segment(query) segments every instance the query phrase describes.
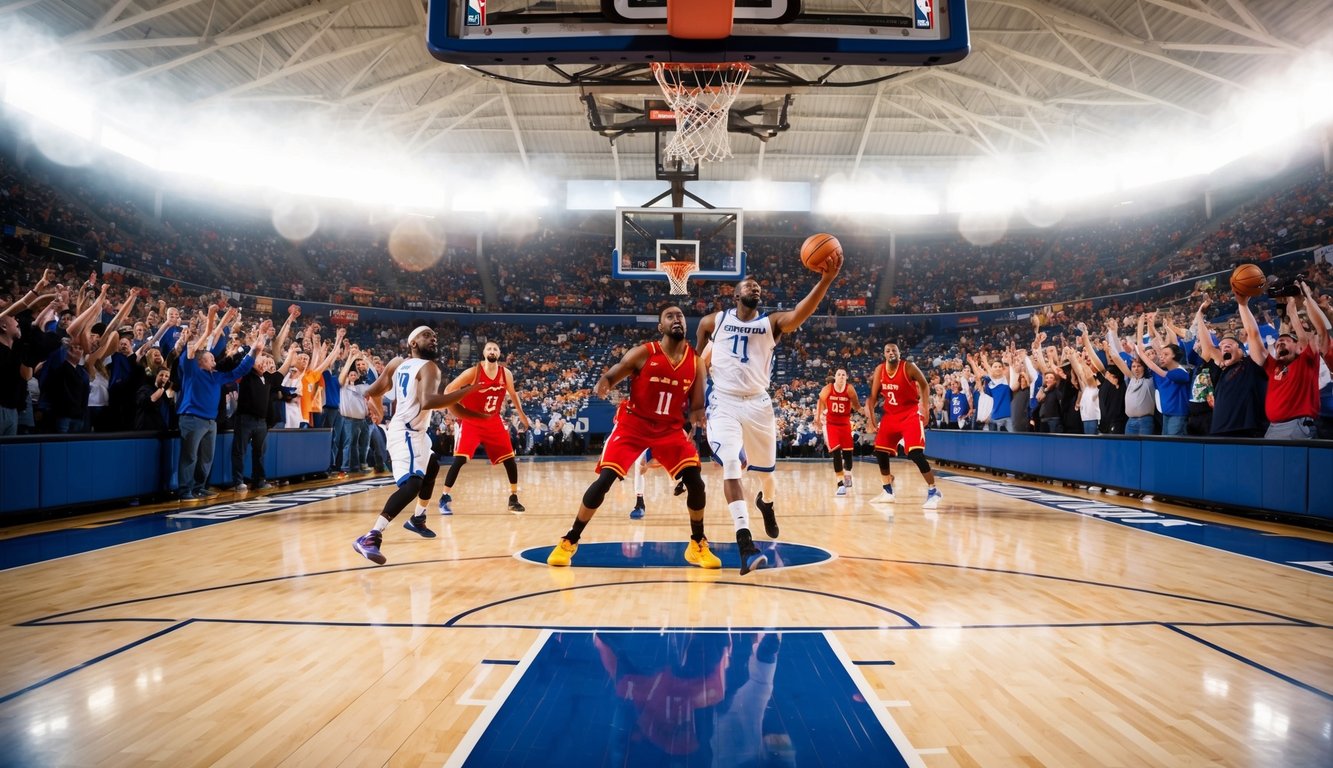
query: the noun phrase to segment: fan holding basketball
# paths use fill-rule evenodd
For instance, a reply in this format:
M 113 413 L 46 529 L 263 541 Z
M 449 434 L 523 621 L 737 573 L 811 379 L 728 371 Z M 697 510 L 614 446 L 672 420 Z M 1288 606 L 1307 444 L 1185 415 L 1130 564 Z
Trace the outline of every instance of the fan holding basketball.
M 1259 267 L 1253 264 L 1242 264 L 1234 269 L 1230 279 L 1230 285 L 1233 292 L 1238 296 L 1245 298 L 1257 297 L 1263 292 L 1266 280 L 1265 275 Z
M 822 273 L 827 271 L 831 265 L 835 272 L 841 267 L 843 258 L 843 250 L 837 238 L 830 234 L 824 233 L 809 236 L 804 242 L 800 251 L 800 256 L 803 264 L 810 270 Z

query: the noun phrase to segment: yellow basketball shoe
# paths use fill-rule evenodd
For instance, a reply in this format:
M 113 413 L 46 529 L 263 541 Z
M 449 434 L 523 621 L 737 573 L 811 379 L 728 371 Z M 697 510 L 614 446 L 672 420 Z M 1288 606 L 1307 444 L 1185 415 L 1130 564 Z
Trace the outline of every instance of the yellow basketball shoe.
M 570 565 L 572 558 L 578 547 L 577 543 L 570 542 L 567 538 L 562 538 L 556 547 L 553 548 L 547 559 L 548 565 L 565 567 Z
M 689 541 L 684 555 L 686 562 L 707 569 L 721 569 L 721 560 L 711 552 L 707 539 L 703 538 L 699 542 Z

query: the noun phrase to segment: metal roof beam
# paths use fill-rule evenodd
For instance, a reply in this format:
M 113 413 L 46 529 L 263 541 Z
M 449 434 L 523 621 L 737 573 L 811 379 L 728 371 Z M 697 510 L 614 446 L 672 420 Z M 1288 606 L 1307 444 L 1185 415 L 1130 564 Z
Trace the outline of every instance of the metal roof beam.
M 1274 47 L 1286 49 L 1294 53 L 1299 52 L 1300 47 L 1277 38 L 1265 32 L 1253 29 L 1243 25 L 1234 23 L 1210 13 L 1206 13 L 1168 0 L 1144 0 L 1144 1 L 1162 8 L 1203 22 Z
M 282 70 L 291 67 L 314 43 L 318 41 L 346 10 L 347 5 L 333 12 L 316 31 L 311 34 L 288 58 L 278 69 Z
M 126 28 L 131 27 L 154 18 L 171 13 L 199 2 L 201 0 L 175 0 L 156 8 L 136 14 L 119 21 L 68 36 L 61 41 L 63 45 L 70 45 L 98 38 Z
M 211 44 L 207 47 L 168 61 L 116 78 L 111 82 L 118 83 L 148 77 L 170 70 L 228 47 L 257 38 L 288 27 L 301 24 L 337 9 L 357 4 L 366 0 L 323 0 L 255 24 L 235 32 L 227 31 L 211 40 Z M 209 42 L 211 38 L 201 38 L 199 42 Z
M 507 115 L 516 145 L 521 157 L 525 170 L 531 170 L 529 158 L 523 141 L 522 134 L 512 107 L 507 88 L 502 85 L 500 90 L 506 115 Z
M 1090 18 L 1052 5 L 1044 0 L 982 0 L 995 4 L 1021 9 L 1037 17 L 1054 21 L 1061 31 L 1103 43 L 1171 66 L 1201 77 L 1238 89 L 1246 89 L 1241 84 L 1160 53 L 1168 44 L 1144 40 L 1125 35 L 1115 29 Z
M 1005 54 L 1015 59 L 1063 74 L 1069 77 L 1088 83 L 1128 96 L 1179 110 L 1197 117 L 1203 117 L 1199 113 L 1181 105 L 1135 90 L 1101 78 L 1092 76 L 1075 69 L 1061 65 L 993 43 L 984 43 L 985 47 Z
M 265 86 L 274 82 L 313 68 L 372 49 L 380 47 L 391 41 L 400 42 L 410 36 L 402 32 L 392 35 L 379 37 L 356 45 L 346 47 L 292 66 L 285 69 L 280 69 L 247 83 L 242 84 L 217 93 L 195 102 L 197 104 L 219 100 Z

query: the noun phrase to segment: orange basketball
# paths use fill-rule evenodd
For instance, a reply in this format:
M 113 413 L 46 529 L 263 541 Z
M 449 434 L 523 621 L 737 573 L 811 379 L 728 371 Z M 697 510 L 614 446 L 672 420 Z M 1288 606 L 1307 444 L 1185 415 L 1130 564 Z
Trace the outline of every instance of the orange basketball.
M 817 272 L 823 272 L 827 261 L 832 258 L 842 256 L 842 248 L 836 237 L 825 232 L 808 237 L 804 242 L 801 248 L 800 254 L 802 262 L 807 268 Z
M 1235 269 L 1230 278 L 1231 289 L 1236 294 L 1243 297 L 1255 297 L 1262 294 L 1266 280 L 1265 275 L 1259 267 L 1253 264 L 1242 264 Z

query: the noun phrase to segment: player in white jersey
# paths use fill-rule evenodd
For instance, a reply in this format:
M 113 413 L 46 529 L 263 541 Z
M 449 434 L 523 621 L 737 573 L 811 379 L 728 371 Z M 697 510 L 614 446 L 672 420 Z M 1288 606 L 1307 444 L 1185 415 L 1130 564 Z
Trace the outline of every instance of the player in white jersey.
M 354 550 L 378 565 L 387 562 L 380 550 L 383 530 L 420 494 L 424 484 L 432 485 L 438 469 L 426 431 L 431 411 L 447 407 L 458 408 L 458 404 L 476 385 L 445 394 L 440 392 L 441 379 L 440 370 L 434 361 L 439 353 L 436 333 L 424 325 L 413 330 L 408 338 L 409 358 L 395 358 L 366 393 L 369 409 L 378 414 L 380 398 L 387 394 L 396 402 L 393 416 L 385 427 L 386 441 L 392 469 L 398 488 L 387 500 L 372 529 L 354 542 Z M 427 527 L 425 514 L 408 519 L 404 525 L 406 529 L 426 538 L 434 538 L 436 534 Z
M 766 564 L 767 558 L 753 544 L 742 478 L 742 452 L 747 457 L 749 471 L 762 473 L 763 486 L 755 501 L 763 516 L 767 535 L 773 539 L 779 535 L 774 506 L 776 498 L 772 474 L 776 463 L 776 420 L 769 392 L 774 349 L 782 335 L 796 330 L 815 312 L 842 267 L 842 255 L 827 260 L 818 282 L 793 310 L 770 313 L 759 312 L 762 289 L 755 277 L 747 276 L 735 287 L 736 307 L 702 318 L 697 333 L 697 349 L 703 349 L 711 343 L 711 366 L 707 405 L 707 435 L 715 459 L 723 465 L 724 493 L 732 515 L 741 556 L 741 575 Z

